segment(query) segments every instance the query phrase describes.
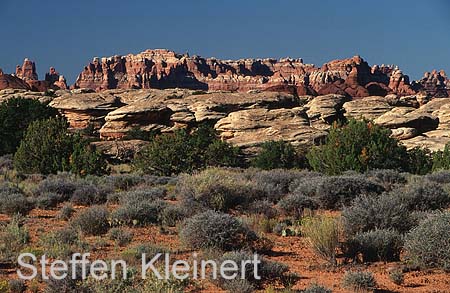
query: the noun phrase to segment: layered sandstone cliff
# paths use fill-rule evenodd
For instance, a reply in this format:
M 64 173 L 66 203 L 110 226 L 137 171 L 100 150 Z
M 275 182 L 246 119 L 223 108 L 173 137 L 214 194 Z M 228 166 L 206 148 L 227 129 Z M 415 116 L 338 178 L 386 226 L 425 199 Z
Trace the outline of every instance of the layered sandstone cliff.
M 363 97 L 373 95 L 386 95 L 392 93 L 400 95 L 411 95 L 421 90 L 423 86 L 419 83 L 413 88 L 407 76 L 394 66 L 376 66 L 370 67 L 361 57 L 357 56 L 348 59 L 331 61 L 320 67 L 304 63 L 302 59 L 258 59 L 224 60 L 179 54 L 172 51 L 159 49 L 161 50 L 148 50 L 135 55 L 117 56 L 106 58 L 96 58 L 86 66 L 79 76 L 74 86 L 76 88 L 87 88 L 99 91 L 109 89 L 150 89 L 185 88 L 190 89 L 216 91 L 220 90 L 246 92 L 250 90 L 279 91 L 303 95 L 313 95 L 340 94 L 353 97 Z

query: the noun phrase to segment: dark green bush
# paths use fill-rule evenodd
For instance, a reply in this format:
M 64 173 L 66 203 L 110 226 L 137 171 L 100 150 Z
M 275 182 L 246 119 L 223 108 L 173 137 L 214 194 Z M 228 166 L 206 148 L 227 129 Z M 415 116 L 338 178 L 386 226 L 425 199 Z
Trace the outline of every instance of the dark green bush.
M 133 164 L 135 168 L 146 173 L 168 176 L 185 172 L 190 172 L 210 166 L 237 166 L 240 164 L 239 155 L 239 150 L 231 146 L 224 142 L 219 141 L 213 128 L 206 126 L 200 126 L 198 129 L 190 133 L 185 130 L 178 130 L 173 133 L 163 134 L 155 137 L 148 146 L 144 147 L 135 157 Z
M 362 256 L 364 262 L 381 261 L 398 261 L 399 259 L 401 250 L 403 246 L 403 238 L 400 233 L 392 229 L 378 229 L 366 232 L 358 233 L 348 241 L 349 253 L 352 257 L 356 257 L 360 253 Z
M 45 104 L 41 103 L 37 100 L 21 98 L 12 98 L 0 104 L 0 138 L 1 136 L 0 145 L 0 156 L 6 154 L 13 154 L 17 149 L 29 124 L 34 121 L 57 116 L 58 113 L 56 109 L 50 107 Z
M 317 186 L 315 196 L 320 206 L 327 209 L 332 209 L 341 208 L 342 206 L 350 204 L 353 199 L 362 194 L 379 194 L 384 191 L 384 188 L 380 185 L 361 176 L 351 176 L 344 175 L 340 176 L 324 177 Z
M 29 174 L 31 173 L 54 174 L 60 171 L 70 171 L 78 175 L 85 175 L 89 174 L 100 175 L 106 173 L 106 162 L 101 158 L 100 154 L 90 147 L 88 142 L 78 135 L 70 134 L 67 129 L 68 125 L 67 121 L 61 118 L 51 118 L 47 120 L 34 121 L 30 124 L 24 135 L 24 137 L 14 157 L 14 164 L 18 171 Z
M 413 174 L 424 175 L 428 174 L 433 168 L 433 155 L 429 149 L 416 147 L 415 148 L 408 150 L 408 166 L 407 171 Z
M 108 232 L 110 227 L 109 222 L 109 212 L 105 207 L 101 206 L 94 206 L 82 211 L 78 214 L 71 221 L 71 226 L 75 228 L 88 235 L 102 235 Z
M 219 213 L 212 211 L 207 211 L 189 218 L 184 224 L 180 233 L 180 236 L 184 244 L 193 249 L 203 249 L 214 248 L 226 251 L 251 247 L 258 238 L 255 233 L 237 219 L 230 215 Z
M 372 273 L 368 271 L 365 272 L 361 271 L 347 271 L 344 276 L 342 281 L 344 288 L 352 290 L 355 292 L 367 292 L 375 289 L 376 285 L 376 281 Z
M 450 143 L 447 143 L 445 146 L 443 151 L 438 151 L 434 153 L 433 154 L 433 165 L 432 169 L 433 171 L 444 170 L 450 170 Z
M 388 193 L 384 193 L 378 196 L 374 196 L 362 195 L 355 199 L 350 206 L 344 208 L 342 213 L 344 229 L 348 236 L 351 237 L 358 233 L 366 232 L 377 229 L 394 229 L 401 233 L 404 233 L 408 231 L 414 226 L 415 222 L 412 218 L 411 213 L 407 206 L 397 194 Z
M 254 167 L 267 170 L 280 168 L 283 169 L 300 168 L 305 166 L 304 161 L 301 156 L 290 143 L 283 141 L 270 141 L 262 144 L 261 150 L 255 158 L 253 158 L 251 163 Z
M 348 123 L 342 126 L 335 124 L 331 129 L 324 145 L 312 148 L 307 155 L 308 161 L 313 170 L 332 175 L 340 174 L 347 170 L 353 170 L 359 172 L 364 172 L 371 169 L 396 169 L 407 170 L 408 155 L 405 147 L 400 145 L 397 140 L 390 137 L 390 130 L 377 125 L 372 122 L 366 121 L 359 121 L 351 119 Z
M 407 234 L 405 240 L 405 247 L 409 261 L 418 266 L 425 268 L 439 268 L 450 272 L 450 212 L 439 212 L 427 218 Z

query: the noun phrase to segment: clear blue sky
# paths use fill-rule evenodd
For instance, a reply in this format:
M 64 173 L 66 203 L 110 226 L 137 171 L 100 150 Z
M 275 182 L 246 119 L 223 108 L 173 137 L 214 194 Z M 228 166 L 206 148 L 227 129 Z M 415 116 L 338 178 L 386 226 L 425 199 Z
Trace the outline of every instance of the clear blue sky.
M 72 84 L 85 65 L 95 56 L 110 56 L 116 54 L 138 53 L 148 48 L 165 48 L 197 55 L 230 59 L 252 57 L 301 57 L 306 62 L 318 65 L 330 60 L 349 57 L 359 54 L 371 64 L 397 64 L 414 79 L 420 78 L 425 70 L 444 69 L 450 75 L 450 1 L 442 0 L 413 1 L 397 0 L 357 1 L 317 0 L 313 1 L 289 0 L 189 0 L 180 1 L 176 0 L 155 1 L 147 0 L 47 0 L 43 1 L 29 0 L 0 0 L 0 18 L 2 25 L 0 41 L 0 68 L 9 73 L 27 57 L 36 61 L 40 79 L 50 66 L 55 66 L 59 72 L 65 75 Z

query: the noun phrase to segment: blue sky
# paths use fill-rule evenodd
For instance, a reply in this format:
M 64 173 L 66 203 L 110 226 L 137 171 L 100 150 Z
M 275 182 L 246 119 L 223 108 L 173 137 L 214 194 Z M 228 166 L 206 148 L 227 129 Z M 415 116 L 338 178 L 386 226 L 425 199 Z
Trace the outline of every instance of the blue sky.
M 35 61 L 41 79 L 50 66 L 54 66 L 72 84 L 85 65 L 95 56 L 109 56 L 117 54 L 137 53 L 149 48 L 167 48 L 182 53 L 187 52 L 203 56 L 229 59 L 253 57 L 302 57 L 305 62 L 320 65 L 329 60 L 360 55 L 371 64 L 396 64 L 414 79 L 420 78 L 424 72 L 434 69 L 445 69 L 450 75 L 450 1 L 442 0 L 414 1 L 396 0 L 358 1 L 343 0 L 339 1 L 325 0 L 308 1 L 294 0 L 214 0 L 155 1 L 145 0 L 82 0 L 72 1 L 0 0 L 0 18 L 2 25 L 0 41 L 0 68 L 9 73 L 27 57 Z

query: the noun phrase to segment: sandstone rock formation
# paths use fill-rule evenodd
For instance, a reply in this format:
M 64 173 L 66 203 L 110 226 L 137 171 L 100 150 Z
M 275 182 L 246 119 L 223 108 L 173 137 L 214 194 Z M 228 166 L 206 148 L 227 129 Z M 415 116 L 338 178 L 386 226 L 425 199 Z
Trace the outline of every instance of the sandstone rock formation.
M 320 68 L 310 64 L 304 64 L 302 59 L 285 58 L 280 60 L 268 59 L 221 60 L 214 58 L 205 58 L 161 50 L 148 50 L 135 55 L 117 56 L 106 58 L 94 58 L 92 62 L 86 66 L 77 79 L 74 88 L 90 88 L 98 91 L 108 89 L 143 89 L 154 88 L 158 89 L 181 88 L 215 91 L 233 91 L 246 92 L 250 90 L 275 91 L 293 93 L 300 95 L 314 95 L 339 94 L 352 97 L 365 97 L 371 95 L 385 95 L 389 93 L 404 95 L 416 93 L 409 84 L 409 78 L 396 68 L 390 67 L 376 67 L 372 68 L 359 56 L 342 60 L 335 60 L 325 64 Z

